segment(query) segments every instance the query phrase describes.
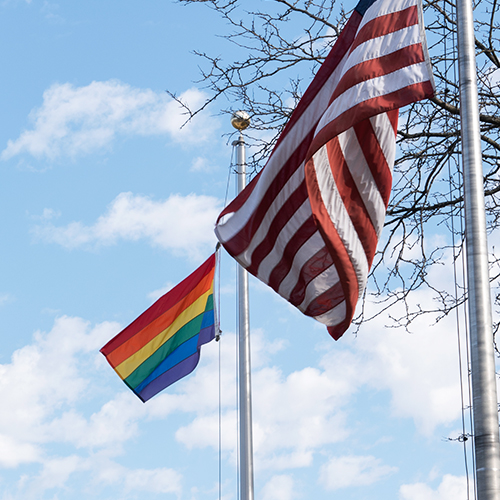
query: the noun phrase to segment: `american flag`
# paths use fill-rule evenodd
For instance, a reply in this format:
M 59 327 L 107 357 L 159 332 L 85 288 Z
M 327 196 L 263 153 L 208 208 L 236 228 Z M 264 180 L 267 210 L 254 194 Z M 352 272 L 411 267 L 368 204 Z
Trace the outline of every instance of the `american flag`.
M 361 0 L 291 117 L 264 168 L 238 197 L 220 214 L 215 231 L 218 238 L 226 249 L 241 265 L 304 313 L 325 324 L 333 338 L 338 339 L 348 328 L 354 315 L 356 304 L 364 289 L 383 225 L 391 190 L 398 108 L 433 95 L 434 86 L 422 22 L 422 12 L 419 0 Z

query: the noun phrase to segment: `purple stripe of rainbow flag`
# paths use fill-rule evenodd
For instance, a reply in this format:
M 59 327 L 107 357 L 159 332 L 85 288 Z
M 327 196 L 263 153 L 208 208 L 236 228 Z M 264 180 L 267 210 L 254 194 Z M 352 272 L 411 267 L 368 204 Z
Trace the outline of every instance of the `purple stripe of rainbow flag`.
M 100 351 L 127 386 L 144 402 L 162 390 L 193 371 L 199 361 L 201 345 L 210 342 L 215 336 L 213 290 L 216 255 L 212 254 L 197 270 L 159 299 L 148 309 L 103 347 Z

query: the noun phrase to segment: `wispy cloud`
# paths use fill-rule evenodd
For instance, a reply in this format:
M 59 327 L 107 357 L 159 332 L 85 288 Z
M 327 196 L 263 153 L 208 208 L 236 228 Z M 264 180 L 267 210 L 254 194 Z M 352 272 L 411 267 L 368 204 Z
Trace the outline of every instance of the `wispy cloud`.
M 164 391 L 145 406 L 125 387 L 109 399 L 105 397 L 123 385 L 96 350 L 122 328 L 117 323 L 107 322 L 94 326 L 79 318 L 61 317 L 56 320 L 50 332 L 36 332 L 32 343 L 14 352 L 11 362 L 0 365 L 0 397 L 11 411 L 0 413 L 0 467 L 9 468 L 31 466 L 17 498 L 37 499 L 44 490 L 65 488 L 84 477 L 90 488 L 121 484 L 125 493 L 140 491 L 177 495 L 182 493 L 182 474 L 171 468 L 128 469 L 113 459 L 139 434 L 141 422 L 164 419 L 177 411 L 187 415 L 180 425 L 172 428 L 177 441 L 188 448 L 218 448 L 218 417 L 219 387 L 213 380 L 221 359 L 221 381 L 222 427 L 226 430 L 222 435 L 222 453 L 232 462 L 236 462 L 235 355 L 236 335 L 225 333 L 220 345 L 213 342 L 204 346 L 202 362 L 192 375 L 176 384 L 175 391 Z M 353 358 L 343 349 L 332 349 L 327 366 L 299 369 L 286 376 L 278 369 L 269 365 L 269 344 L 261 332 L 253 336 L 254 429 L 256 469 L 267 472 L 313 466 L 313 456 L 326 453 L 329 444 L 344 440 L 352 429 L 346 416 L 352 411 L 353 397 L 386 359 L 377 347 L 369 352 L 357 342 L 352 344 Z M 320 469 L 319 482 L 327 490 L 374 484 L 398 470 L 375 455 L 353 455 L 330 457 Z M 400 498 L 406 500 L 452 500 L 464 487 L 464 479 L 445 475 L 436 491 L 425 483 L 406 484 L 400 488 Z M 297 486 L 289 472 L 270 476 L 261 492 L 264 500 L 294 500 Z M 369 357 L 380 357 L 366 370 L 361 369 Z M 93 402 L 93 410 L 83 410 L 82 401 Z M 54 455 L 54 444 L 64 444 L 64 450 Z M 108 382 L 100 387 L 95 381 L 108 377 Z M 415 347 L 407 334 L 408 345 Z M 406 390 L 415 393 L 415 386 Z M 434 370 L 427 364 L 425 370 Z
M 437 489 L 433 490 L 430 486 L 424 483 L 418 483 L 403 485 L 400 488 L 400 500 L 454 500 L 458 498 L 468 498 L 467 493 L 467 486 L 466 477 L 459 477 L 448 474 L 445 474 Z M 469 493 L 471 498 L 475 497 L 472 490 Z
M 275 475 L 263 487 L 261 495 L 263 500 L 290 500 L 296 497 L 296 493 L 294 489 L 294 482 L 293 477 L 286 475 Z
M 17 139 L 9 140 L 1 155 L 1 160 L 7 160 L 21 154 L 27 154 L 39 159 L 52 161 L 61 157 L 73 157 L 91 153 L 110 146 L 118 136 L 142 135 L 140 136 L 165 135 L 176 141 L 189 143 L 198 142 L 208 138 L 217 126 L 215 119 L 204 116 L 198 116 L 191 122 L 182 127 L 187 118 L 184 109 L 163 92 L 156 92 L 150 89 L 138 89 L 116 80 L 102 82 L 95 81 L 86 86 L 76 87 L 69 83 L 54 84 L 44 92 L 42 105 L 32 110 L 29 116 L 33 128 L 22 131 Z M 196 89 L 190 89 L 179 96 L 186 104 L 195 107 L 204 100 L 204 94 Z
M 261 332 L 252 331 L 252 364 L 254 368 L 252 375 L 253 433 L 255 468 L 260 471 L 273 471 L 312 466 L 313 454 L 329 444 L 344 440 L 349 432 L 345 418 L 345 412 L 356 386 L 332 379 L 323 371 L 312 368 L 297 370 L 286 376 L 277 368 L 268 366 L 269 345 Z M 180 428 L 176 433 L 177 440 L 189 448 L 218 447 L 217 434 L 218 417 L 217 410 L 217 387 L 211 381 L 210 373 L 217 369 L 218 353 L 214 345 L 205 345 L 203 354 L 204 364 L 186 383 L 186 395 L 176 403 L 177 407 L 196 411 L 197 415 L 190 423 Z M 234 395 L 235 377 L 234 365 L 222 363 L 222 378 L 224 384 L 221 394 Z M 229 429 L 236 427 L 236 419 L 233 400 L 229 396 L 223 403 L 222 422 Z M 223 359 L 230 359 L 236 340 L 232 335 L 224 334 L 224 341 L 221 345 Z M 231 438 L 225 435 L 222 444 L 223 452 L 235 457 L 237 448 L 236 435 Z M 168 403 L 161 395 L 156 401 L 158 405 Z M 342 365 L 338 370 L 343 373 Z
M 389 391 L 391 398 L 391 411 L 394 416 L 413 419 L 417 429 L 422 435 L 431 436 L 439 426 L 450 426 L 460 415 L 461 408 L 457 353 L 457 336 L 453 318 L 448 317 L 440 321 L 438 325 L 430 325 L 436 317 L 422 316 L 411 326 L 419 334 L 412 335 L 402 329 L 390 329 L 385 326 L 386 318 L 381 317 L 364 326 L 355 339 L 346 337 L 344 344 L 352 349 L 339 352 L 331 346 L 320 363 L 329 377 L 339 376 L 338 359 L 342 360 L 345 371 L 341 378 L 346 381 L 352 380 L 358 387 L 367 386 L 379 391 Z M 424 291 L 414 291 L 411 299 L 423 306 L 432 301 Z M 376 308 L 377 304 L 368 304 L 369 313 Z
M 122 485 L 124 493 L 135 491 L 180 494 L 182 474 L 170 468 L 142 469 L 129 469 L 111 459 L 121 453 L 123 444 L 137 435 L 137 422 L 147 415 L 147 410 L 130 391 L 124 390 L 102 404 L 102 396 L 106 388 L 99 389 L 98 383 L 102 381 L 102 372 L 115 381 L 112 371 L 97 350 L 121 329 L 120 325 L 113 322 L 106 322 L 93 326 L 79 318 L 63 316 L 57 319 L 49 332 L 36 332 L 32 343 L 14 352 L 11 361 L 0 365 L 0 398 L 9 410 L 0 413 L 0 468 L 31 467 L 30 473 L 24 475 L 18 486 L 18 490 L 11 496 L 4 490 L 2 498 L 23 498 L 31 500 L 43 498 L 45 490 L 64 489 L 77 476 L 85 475 L 89 489 L 109 485 Z M 94 412 L 84 409 L 82 402 L 95 401 Z M 56 443 L 64 445 L 60 454 L 54 452 Z
M 94 224 L 86 225 L 80 222 L 72 222 L 65 226 L 56 226 L 48 221 L 33 228 L 33 233 L 37 239 L 58 244 L 69 249 L 78 247 L 91 248 L 102 245 L 112 245 L 121 240 L 136 241 L 144 238 L 153 245 L 176 252 L 185 254 L 194 259 L 202 257 L 215 246 L 215 237 L 213 233 L 213 226 L 221 207 L 218 199 L 208 196 L 191 194 L 186 196 L 174 195 L 165 200 L 156 201 L 146 196 L 137 195 L 127 192 L 119 195 L 113 200 L 108 209 Z
M 382 464 L 381 460 L 371 456 L 344 456 L 330 459 L 327 463 L 323 465 L 320 471 L 320 481 L 327 490 L 332 490 L 354 486 L 364 486 L 373 484 L 398 470 L 397 468 Z
M 191 167 L 190 166 L 190 171 L 195 172 L 201 172 L 199 173 L 209 172 L 214 170 L 214 167 L 207 158 L 200 157 L 196 157 L 193 161 Z
M 65 440 L 64 435 L 51 424 L 56 409 L 69 408 L 84 394 L 88 382 L 79 370 L 83 361 L 76 357 L 94 352 L 120 327 L 115 323 L 104 323 L 92 329 L 89 324 L 79 319 L 64 317 L 57 320 L 51 332 L 47 334 L 40 332 L 36 333 L 33 343 L 18 350 L 12 355 L 12 362 L 0 365 L 1 382 L 0 387 L 0 396 L 5 405 L 11 409 L 7 412 L 2 412 L 0 416 L 0 464 L 4 466 L 15 466 L 22 463 L 39 462 L 43 456 L 41 449 L 43 443 L 54 440 Z M 76 435 L 79 430 L 73 429 Z

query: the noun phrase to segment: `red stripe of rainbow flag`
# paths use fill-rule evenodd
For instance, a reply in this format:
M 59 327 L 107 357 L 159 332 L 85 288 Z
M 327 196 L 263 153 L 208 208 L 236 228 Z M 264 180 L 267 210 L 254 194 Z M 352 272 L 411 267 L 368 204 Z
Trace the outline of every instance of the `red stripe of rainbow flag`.
M 201 345 L 210 342 L 215 336 L 213 289 L 215 266 L 215 253 L 184 280 L 158 300 L 127 327 L 105 345 L 100 351 L 127 386 L 144 402 L 162 390 L 193 371 L 199 361 Z

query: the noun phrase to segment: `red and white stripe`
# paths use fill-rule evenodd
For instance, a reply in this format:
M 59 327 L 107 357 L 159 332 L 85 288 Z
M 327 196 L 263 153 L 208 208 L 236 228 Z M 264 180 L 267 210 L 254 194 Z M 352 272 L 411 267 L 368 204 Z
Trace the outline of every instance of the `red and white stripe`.
M 327 325 L 330 333 L 337 340 L 351 323 L 357 301 L 364 289 L 383 223 L 391 189 L 398 107 L 433 95 L 433 84 L 417 0 L 377 0 L 362 15 L 356 10 L 298 105 L 280 138 L 266 166 L 248 186 L 220 215 L 215 230 L 217 236 L 228 252 L 244 267 L 304 313 Z

